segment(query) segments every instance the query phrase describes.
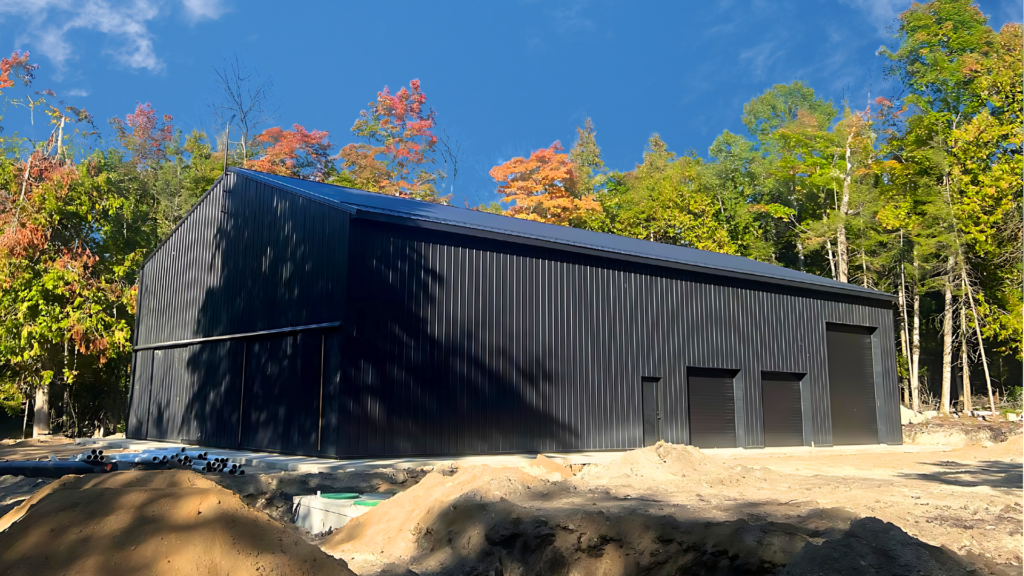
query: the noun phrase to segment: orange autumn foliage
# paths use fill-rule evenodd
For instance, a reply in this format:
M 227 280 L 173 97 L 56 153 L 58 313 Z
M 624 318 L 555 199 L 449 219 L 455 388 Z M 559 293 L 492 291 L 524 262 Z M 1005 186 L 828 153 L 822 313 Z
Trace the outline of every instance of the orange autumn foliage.
M 262 155 L 248 164 L 248 168 L 263 172 L 306 179 L 320 182 L 324 181 L 331 164 L 330 153 L 332 147 L 328 132 L 316 130 L 309 131 L 299 124 L 293 124 L 293 130 L 283 130 L 279 127 L 269 128 L 257 136 L 257 140 L 266 146 Z
M 499 185 L 497 192 L 503 196 L 502 202 L 514 204 L 507 210 L 507 214 L 519 218 L 561 225 L 569 225 L 585 214 L 602 212 L 601 206 L 593 195 L 578 194 L 576 170 L 567 154 L 559 153 L 564 150 L 558 140 L 549 147 L 532 152 L 529 159 L 517 157 L 491 169 L 489 174 Z

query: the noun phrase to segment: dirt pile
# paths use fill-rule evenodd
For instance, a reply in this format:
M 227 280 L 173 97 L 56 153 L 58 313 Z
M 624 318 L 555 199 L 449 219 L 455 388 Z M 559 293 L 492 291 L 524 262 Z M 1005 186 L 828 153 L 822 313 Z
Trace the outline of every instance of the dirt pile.
M 542 455 L 538 455 L 535 459 L 524 467 L 527 472 L 551 481 L 565 480 L 573 477 L 573 472 L 568 468 L 557 462 Z
M 681 483 L 709 488 L 735 484 L 739 482 L 762 481 L 775 477 L 778 473 L 765 468 L 734 465 L 711 459 L 696 447 L 660 442 L 653 446 L 627 452 L 621 456 L 605 464 L 592 464 L 585 467 L 577 476 L 573 483 L 580 488 L 591 489 L 606 488 L 619 494 L 656 493 L 676 490 Z
M 1021 434 L 1022 430 L 1021 421 L 1009 422 L 1005 421 L 989 422 L 973 418 L 964 417 L 959 419 L 947 418 L 934 418 L 922 423 L 905 425 L 903 429 L 904 443 L 916 445 L 960 447 L 985 443 L 1001 443 Z
M 279 524 L 246 506 L 236 495 L 191 471 L 162 471 L 158 472 L 123 472 L 87 477 L 68 476 L 50 484 L 0 519 L 0 573 L 25 575 L 125 573 L 241 573 L 274 572 L 289 574 L 352 574 L 343 561 L 332 558 L 302 539 L 293 527 Z
M 29 478 L 17 476 L 0 476 L 0 518 L 14 508 L 44 486 L 53 481 L 49 479 L 37 478 Z
M 443 514 L 452 522 L 461 523 L 467 529 L 479 524 L 478 509 L 470 504 L 493 503 L 505 498 L 519 498 L 527 491 L 550 492 L 551 483 L 519 468 L 507 467 L 471 466 L 459 469 L 452 477 L 436 472 L 430 473 L 414 487 L 379 504 L 371 512 L 357 518 L 332 534 L 322 546 L 325 551 L 336 556 L 381 557 L 408 559 L 422 549 L 425 541 L 433 541 L 435 530 L 432 526 L 435 520 Z M 443 533 L 436 533 L 441 540 L 446 537 Z
M 841 509 L 817 509 L 811 515 L 774 514 L 785 521 L 767 519 L 768 504 L 733 503 L 736 510 L 707 511 L 645 499 L 620 499 L 599 488 L 589 489 L 575 479 L 551 483 L 519 469 L 478 466 L 463 468 L 452 477 L 432 473 L 414 487 L 394 497 L 334 533 L 324 542 L 323 550 L 347 560 L 361 574 L 405 573 L 502 575 L 567 573 L 607 575 L 636 574 L 777 574 L 781 572 L 801 576 L 832 572 L 823 567 L 847 565 L 863 569 L 850 574 L 969 574 L 966 564 L 954 555 L 907 535 L 899 527 Z M 634 451 L 587 474 L 596 485 L 639 478 L 662 484 L 675 469 L 689 482 L 701 481 L 703 472 L 725 473 L 737 467 L 718 465 L 695 449 L 665 445 Z M 910 564 L 924 571 L 905 570 Z

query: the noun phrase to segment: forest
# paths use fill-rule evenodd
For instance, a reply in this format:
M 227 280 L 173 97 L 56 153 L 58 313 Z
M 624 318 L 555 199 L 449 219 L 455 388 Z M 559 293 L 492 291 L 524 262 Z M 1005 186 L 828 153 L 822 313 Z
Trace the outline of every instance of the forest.
M 625 172 L 608 168 L 602 159 L 595 122 L 588 117 L 567 150 L 559 141 L 490 169 L 499 202 L 465 208 L 747 257 L 896 294 L 896 341 L 903 402 L 914 409 L 961 410 L 996 407 L 996 396 L 1020 395 L 1022 344 L 1022 104 L 1022 25 L 994 30 L 971 0 L 936 0 L 902 12 L 892 27 L 893 47 L 878 52 L 897 91 L 863 105 L 825 100 L 801 80 L 771 86 L 743 106 L 744 135 L 722 131 L 705 154 L 673 152 L 657 133 L 650 136 L 640 163 Z M 229 165 L 444 204 L 453 202 L 443 191 L 458 175 L 462 144 L 437 129 L 437 118 L 418 79 L 394 92 L 385 86 L 356 118 L 340 147 L 325 130 L 274 126 L 273 80 L 238 56 L 217 65 L 213 88 L 219 96 L 209 110 L 221 132 L 182 131 L 171 115 L 145 102 L 106 123 L 33 84 L 37 65 L 29 53 L 16 51 L 0 61 L 0 94 L 4 115 L 26 114 L 53 127 L 49 139 L 37 142 L 0 130 L 0 401 L 7 412 L 26 423 L 33 409 L 43 408 L 53 430 L 76 436 L 124 431 L 138 275 L 142 262 Z

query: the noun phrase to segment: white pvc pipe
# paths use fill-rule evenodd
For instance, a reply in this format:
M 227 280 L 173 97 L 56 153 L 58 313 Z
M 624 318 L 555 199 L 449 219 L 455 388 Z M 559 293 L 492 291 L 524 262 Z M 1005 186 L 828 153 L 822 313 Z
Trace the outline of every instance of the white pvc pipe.
M 111 461 L 131 463 L 162 463 L 160 457 L 156 456 L 151 456 L 128 454 L 123 455 L 115 455 L 111 456 Z
M 110 457 L 126 456 L 135 457 L 154 457 L 160 460 L 168 459 L 172 456 L 164 452 L 141 451 L 143 452 L 125 452 L 118 454 L 110 455 Z

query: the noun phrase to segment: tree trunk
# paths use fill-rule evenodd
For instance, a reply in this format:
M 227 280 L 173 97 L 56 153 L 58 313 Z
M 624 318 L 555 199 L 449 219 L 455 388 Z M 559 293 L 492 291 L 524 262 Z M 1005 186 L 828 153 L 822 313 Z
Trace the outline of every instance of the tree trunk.
M 920 349 L 920 296 L 916 286 L 913 287 L 914 297 L 913 309 L 914 311 L 913 329 L 911 341 L 911 352 L 912 356 L 911 371 L 911 387 L 913 403 L 912 409 L 921 413 L 920 396 L 919 369 Z M 917 265 L 916 252 L 915 250 L 914 266 L 915 278 L 917 278 Z
M 49 404 L 48 399 L 49 385 L 44 385 L 36 387 L 35 396 L 35 406 L 33 426 L 33 437 L 45 436 L 50 434 L 49 417 Z
M 836 264 L 830 237 L 826 239 L 827 255 L 829 263 L 831 275 L 833 280 L 837 279 L 836 278 Z M 803 270 L 803 262 L 802 245 L 801 248 L 801 270 Z
M 905 405 L 911 406 L 909 397 L 913 373 L 913 367 L 911 357 L 908 319 L 907 310 L 907 300 L 905 292 L 906 288 L 904 268 L 901 264 L 900 287 L 898 297 L 898 303 L 901 316 L 900 337 L 903 354 L 907 362 L 907 372 L 908 376 L 906 389 L 907 391 Z
M 851 144 L 853 137 L 852 131 L 846 140 L 845 154 L 846 164 L 843 179 L 842 197 L 839 208 L 840 216 L 840 222 L 837 231 L 837 279 L 842 282 L 848 282 L 849 268 L 848 243 L 846 235 L 845 222 L 849 210 L 850 188 L 852 179 L 853 165 L 851 159 Z
M 973 408 L 971 398 L 970 373 L 968 347 L 966 313 L 961 305 L 961 359 L 963 411 L 968 414 Z
M 948 277 L 943 289 L 944 294 L 943 333 L 943 357 L 941 391 L 939 413 L 943 415 L 949 415 L 953 338 L 953 328 L 952 291 Z
M 860 253 L 862 264 L 862 286 L 865 288 L 869 288 L 868 273 L 866 266 L 866 257 L 863 250 L 861 250 Z
M 961 268 L 961 275 L 962 283 L 967 293 L 969 303 L 971 307 L 975 328 L 976 336 L 978 340 L 979 351 L 985 376 L 988 395 L 990 402 L 990 408 L 994 416 L 996 412 L 995 403 L 991 382 L 991 379 L 984 347 L 980 325 L 980 321 L 974 301 L 973 296 L 973 290 L 968 281 L 966 268 L 962 263 Z
M 23 420 L 22 439 L 27 439 L 27 423 L 28 417 L 31 401 L 27 394 L 25 394 L 25 407 Z

